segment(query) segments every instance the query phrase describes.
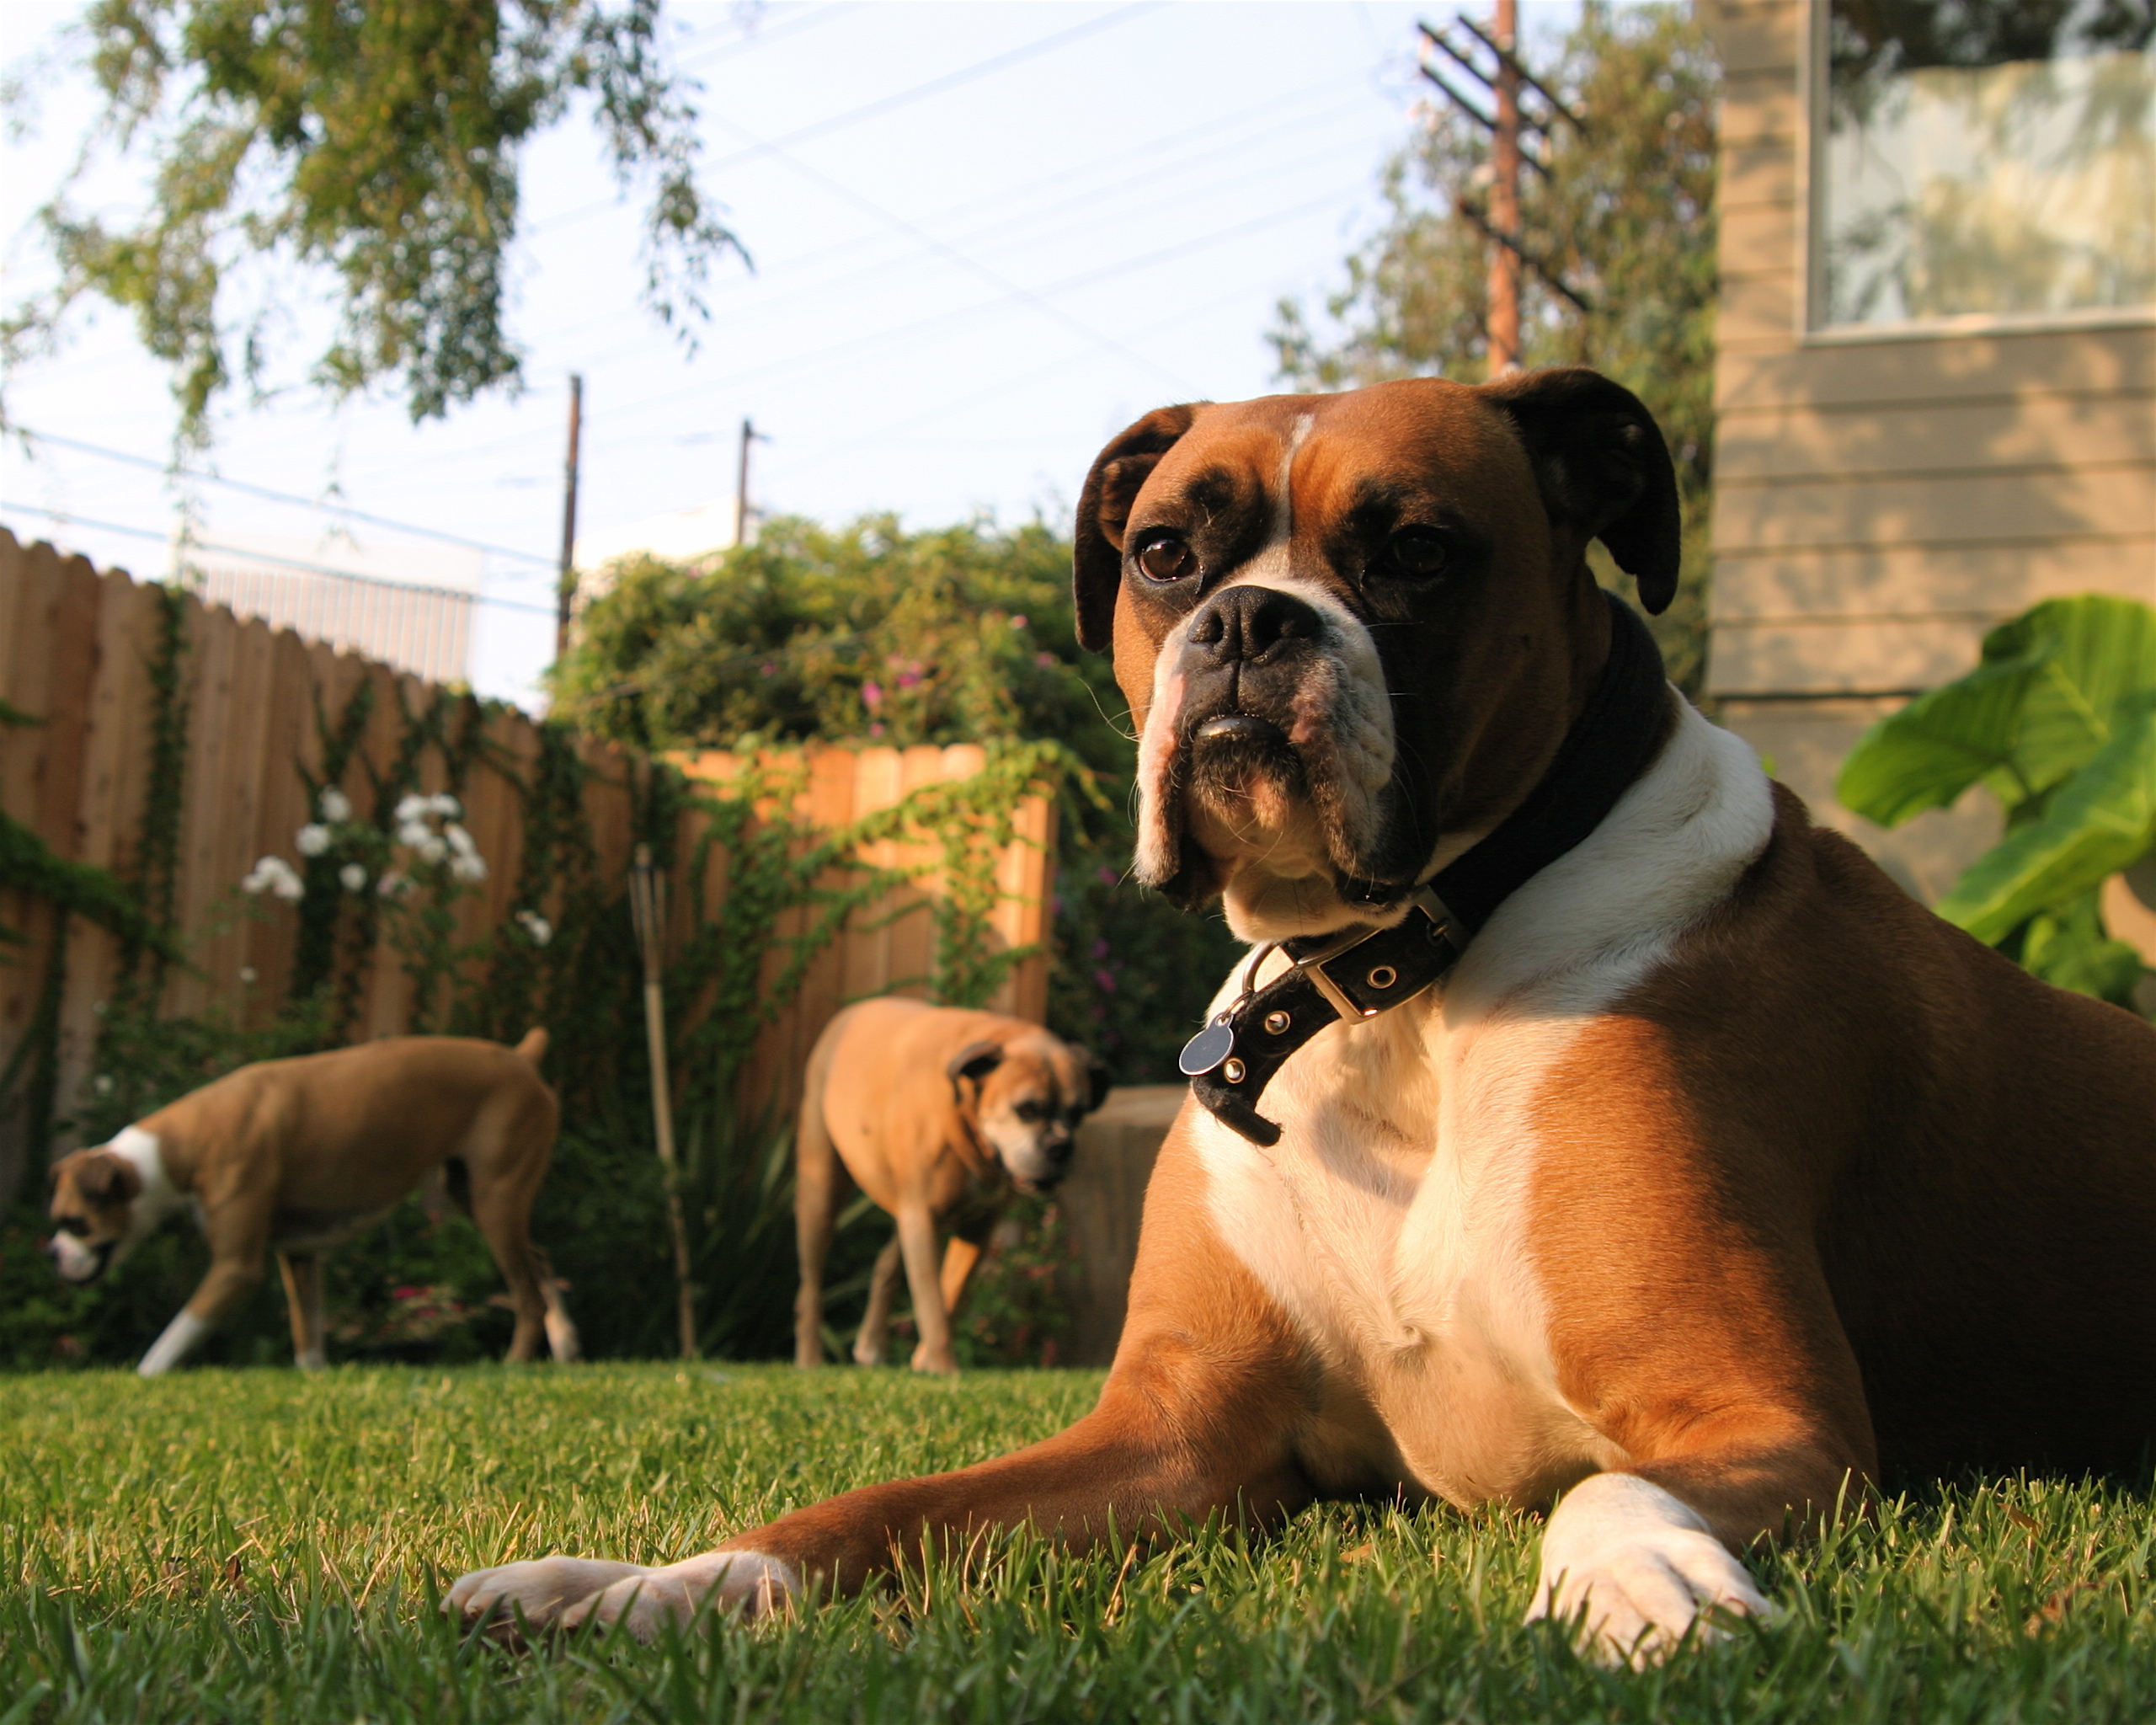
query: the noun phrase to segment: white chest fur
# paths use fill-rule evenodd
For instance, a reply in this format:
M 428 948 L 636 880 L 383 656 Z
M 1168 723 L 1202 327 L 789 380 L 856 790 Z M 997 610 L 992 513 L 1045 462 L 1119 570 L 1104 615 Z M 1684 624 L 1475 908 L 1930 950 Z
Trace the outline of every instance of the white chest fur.
M 1402 1486 L 1461 1502 L 1540 1500 L 1589 1470 L 1622 1461 L 1561 1396 L 1547 1341 L 1547 1299 L 1526 1249 L 1528 1190 L 1539 1154 L 1534 1103 L 1550 1069 L 1588 1023 L 1664 961 L 1676 937 L 1727 892 L 1770 837 L 1773 804 L 1749 749 L 1685 708 L 1668 747 L 1589 839 L 1515 892 L 1486 927 L 1438 994 L 1374 1022 L 1328 1029 L 1289 1061 L 1267 1090 L 1260 1110 L 1282 1125 L 1280 1143 L 1262 1150 L 1202 1114 L 1196 1127 L 1215 1226 L 1303 1333 L 1338 1388 L 1370 1403 L 1390 1436 Z M 1385 1457 L 1305 1458 L 1348 1477 Z

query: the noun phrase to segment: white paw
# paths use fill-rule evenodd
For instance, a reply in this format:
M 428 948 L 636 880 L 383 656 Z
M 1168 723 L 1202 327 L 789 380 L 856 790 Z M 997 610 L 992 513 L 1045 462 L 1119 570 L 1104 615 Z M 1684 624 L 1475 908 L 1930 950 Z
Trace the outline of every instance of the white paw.
M 799 1575 L 786 1562 L 755 1551 L 712 1551 L 672 1565 L 641 1571 L 613 1583 L 564 1612 L 560 1623 L 568 1630 L 593 1617 L 606 1626 L 622 1622 L 640 1640 L 654 1639 L 669 1621 L 686 1626 L 706 1605 L 713 1615 L 732 1615 L 749 1622 L 786 1612 L 803 1590 Z
M 453 1583 L 440 1609 L 472 1626 L 507 1639 L 515 1637 L 518 1613 L 533 1630 L 555 1627 L 566 1610 L 625 1578 L 645 1574 L 643 1566 L 618 1562 L 557 1556 L 472 1572 Z
M 1705 1613 L 1766 1616 L 1773 1610 L 1742 1566 L 1714 1535 L 1705 1519 L 1664 1489 L 1636 1476 L 1608 1472 L 1591 1477 L 1567 1494 L 1550 1517 L 1544 1538 L 1540 1579 L 1527 1621 L 1549 1617 L 1581 1624 L 1580 1650 L 1608 1664 L 1628 1663 L 1636 1668 L 1659 1663 L 1690 1632 L 1695 1642 L 1721 1638 L 1724 1633 Z

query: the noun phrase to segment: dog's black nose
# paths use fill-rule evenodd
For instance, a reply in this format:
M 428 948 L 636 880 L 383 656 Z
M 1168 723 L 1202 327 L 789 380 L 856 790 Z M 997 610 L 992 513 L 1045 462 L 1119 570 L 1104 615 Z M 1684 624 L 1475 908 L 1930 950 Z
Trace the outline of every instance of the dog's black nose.
M 1192 624 L 1188 638 L 1217 664 L 1264 664 L 1295 642 L 1314 639 L 1323 632 L 1323 620 L 1314 608 L 1295 595 L 1265 586 L 1240 585 L 1224 589 L 1198 611 Z

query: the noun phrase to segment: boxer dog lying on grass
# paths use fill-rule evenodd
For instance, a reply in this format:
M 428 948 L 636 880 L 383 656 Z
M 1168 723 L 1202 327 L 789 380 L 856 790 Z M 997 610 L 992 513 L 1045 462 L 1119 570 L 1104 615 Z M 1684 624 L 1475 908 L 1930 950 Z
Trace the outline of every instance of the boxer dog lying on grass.
M 903 998 L 861 1001 L 836 1015 L 820 1036 L 808 1060 L 797 1134 L 797 1214 L 801 1280 L 797 1305 L 797 1365 L 808 1369 L 824 1362 L 822 1272 L 847 1178 L 896 1220 L 897 1232 L 874 1263 L 866 1315 L 852 1349 L 857 1364 L 881 1365 L 902 1260 L 920 1338 L 911 1361 L 915 1370 L 955 1374 L 951 1324 L 987 1239 L 1015 1191 L 1048 1191 L 1067 1172 L 1079 1123 L 1104 1099 L 1107 1072 L 1093 1057 L 1027 1021 L 994 1013 L 931 1007 Z M 947 1232 L 939 1268 L 937 1242 Z
M 72 1152 L 54 1166 L 50 1215 L 57 1230 L 46 1247 L 63 1280 L 88 1284 L 123 1261 L 170 1215 L 191 1206 L 210 1242 L 212 1263 L 199 1287 L 139 1364 L 142 1376 L 157 1376 L 179 1364 L 259 1283 L 273 1250 L 284 1275 L 297 1365 L 313 1369 L 325 1365 L 321 1255 L 379 1220 L 429 1177 L 453 1167 L 449 1191 L 479 1227 L 507 1284 L 517 1315 L 509 1359 L 535 1359 L 543 1335 L 556 1359 L 577 1358 L 578 1335 L 528 1227 L 531 1209 L 547 1170 L 557 1125 L 556 1097 L 537 1071 L 548 1033 L 534 1028 L 515 1049 L 470 1038 L 411 1037 L 380 1040 L 337 1051 L 247 1065 L 125 1128 L 107 1144 Z
M 1676 590 L 1678 501 L 1664 441 L 1636 397 L 1588 370 L 1564 368 L 1470 387 L 1436 380 L 1154 412 L 1108 445 L 1086 483 L 1075 527 L 1080 638 L 1106 648 L 1140 730 L 1138 878 L 1195 906 L 1218 896 L 1252 953 L 1183 1055 L 1194 1085 L 1151 1177 L 1124 1333 L 1098 1406 L 1061 1435 L 978 1466 L 846 1493 L 661 1567 L 551 1557 L 465 1576 L 446 1604 L 473 1621 L 516 1610 L 535 1626 L 622 1621 L 639 1634 L 706 1607 L 758 1615 L 1022 1522 L 1083 1546 L 1139 1526 L 1166 1537 L 1217 1516 L 1263 1527 L 1317 1498 L 1364 1496 L 1547 1508 L 1534 1616 L 1567 1619 L 1604 1654 L 1642 1659 L 1765 1604 L 1741 1556 L 1830 1517 L 1880 1471 L 2137 1466 L 2156 1427 L 2156 1029 L 2119 1008 L 2050 988 L 1913 901 L 1668 686 L 1645 626 L 1590 577 L 1585 552 L 1598 537 L 1657 611 Z

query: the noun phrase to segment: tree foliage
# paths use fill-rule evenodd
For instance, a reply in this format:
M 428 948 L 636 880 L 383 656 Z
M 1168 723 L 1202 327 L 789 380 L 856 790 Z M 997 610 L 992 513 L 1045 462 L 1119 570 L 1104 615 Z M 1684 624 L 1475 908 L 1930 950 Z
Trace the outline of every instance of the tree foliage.
M 586 100 L 621 181 L 652 181 L 645 229 L 645 300 L 664 321 L 679 325 L 702 312 L 700 289 L 713 261 L 739 247 L 695 183 L 695 112 L 658 53 L 659 0 L 95 0 L 77 27 L 102 105 L 76 170 L 37 218 L 59 271 L 51 290 L 16 307 L 0 329 L 9 364 L 51 349 L 71 307 L 90 296 L 131 312 L 143 345 L 172 368 L 185 442 L 203 442 L 211 403 L 237 378 L 260 385 L 277 317 L 305 303 L 299 291 L 264 289 L 251 312 L 235 313 L 243 264 L 253 258 L 334 276 L 337 326 L 313 366 L 312 382 L 338 398 L 392 381 L 418 422 L 520 377 L 520 355 L 504 325 L 505 260 L 519 229 L 520 147 Z M 152 177 L 149 207 L 117 225 L 73 207 L 74 186 L 105 147 L 144 163 Z
M 1523 248 L 1588 303 L 1585 312 L 1556 291 L 1534 268 L 1521 272 L 1524 363 L 1590 365 L 1632 387 L 1655 414 L 1673 448 L 1684 502 L 1685 574 L 1674 604 L 1654 625 L 1674 680 L 1694 692 L 1704 677 L 1710 499 L 1712 478 L 1718 60 L 1689 8 L 1656 6 L 1615 13 L 1591 4 L 1542 77 L 1586 122 L 1582 131 L 1561 123 L 1547 156 L 1549 177 L 1524 173 L 1520 198 Z M 1283 301 L 1273 334 L 1281 377 L 1301 388 L 1333 389 L 1406 376 L 1441 375 L 1473 382 L 1486 374 L 1486 240 L 1457 208 L 1487 182 L 1488 141 L 1470 121 L 1448 109 L 1387 166 L 1383 184 L 1390 216 L 1381 230 L 1346 260 L 1347 284 L 1327 299 L 1321 323 L 1296 300 Z
M 757 746 L 817 740 L 892 745 L 1053 740 L 1081 766 L 1061 802 L 1049 1017 L 1053 1028 L 1103 1055 L 1120 1082 L 1171 1081 L 1176 1050 L 1198 1026 L 1209 996 L 1240 950 L 1217 917 L 1190 917 L 1123 879 L 1134 841 L 1129 814 L 1134 765 L 1125 707 L 1106 660 L 1076 649 L 1067 540 L 1039 522 L 1007 531 L 983 521 L 909 534 L 893 516 L 878 515 L 834 530 L 792 518 L 766 523 L 756 542 L 701 568 L 633 558 L 614 566 L 611 586 L 584 612 L 578 642 L 554 674 L 555 711 L 582 729 L 648 748 Z
M 2123 598 L 2093 595 L 2044 602 L 1988 634 L 1976 670 L 1923 696 L 1871 728 L 1844 763 L 1836 793 L 1843 804 L 1889 827 L 1924 809 L 1945 807 L 1979 782 L 1998 796 L 2007 817 L 2006 837 L 1971 866 L 1937 907 L 1940 913 L 2056 984 L 2131 1006 L 2143 969 L 2137 952 L 2105 932 L 2099 899 L 2104 880 L 2156 852 L 2156 610 Z

